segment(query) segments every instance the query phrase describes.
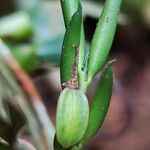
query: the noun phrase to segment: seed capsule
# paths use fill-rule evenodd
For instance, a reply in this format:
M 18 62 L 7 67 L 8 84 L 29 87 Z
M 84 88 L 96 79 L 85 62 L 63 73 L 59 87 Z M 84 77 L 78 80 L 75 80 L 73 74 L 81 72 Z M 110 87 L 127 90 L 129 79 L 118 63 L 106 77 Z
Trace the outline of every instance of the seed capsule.
M 57 109 L 56 124 L 56 134 L 58 142 L 65 148 L 68 148 L 75 144 L 76 144 L 80 141 L 84 134 L 87 127 L 89 115 L 89 108 L 88 101 L 85 95 L 82 91 L 75 89 L 71 89 L 67 88 L 63 90 L 59 98 L 58 103 Z

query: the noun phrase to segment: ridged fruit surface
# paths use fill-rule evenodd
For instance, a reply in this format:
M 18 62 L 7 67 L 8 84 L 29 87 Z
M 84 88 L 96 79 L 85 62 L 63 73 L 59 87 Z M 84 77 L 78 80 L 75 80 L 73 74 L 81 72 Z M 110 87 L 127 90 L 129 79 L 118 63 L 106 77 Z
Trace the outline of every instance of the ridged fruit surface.
M 65 148 L 68 148 L 75 144 L 76 144 L 80 141 L 84 134 L 87 127 L 89 115 L 89 108 L 88 101 L 85 94 L 81 91 L 76 89 L 73 89 L 65 88 L 60 95 L 58 102 L 57 108 L 56 125 L 56 134 L 58 142 Z

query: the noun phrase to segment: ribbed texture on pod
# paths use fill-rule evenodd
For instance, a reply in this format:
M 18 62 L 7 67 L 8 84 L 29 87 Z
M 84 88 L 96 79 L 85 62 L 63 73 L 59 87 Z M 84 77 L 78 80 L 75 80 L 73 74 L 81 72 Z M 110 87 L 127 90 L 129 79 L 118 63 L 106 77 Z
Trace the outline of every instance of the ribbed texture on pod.
M 56 125 L 56 134 L 58 142 L 65 148 L 68 148 L 75 144 L 76 144 L 80 141 L 84 134 L 87 127 L 89 115 L 89 108 L 88 101 L 85 95 L 82 91 L 79 90 L 66 88 L 67 89 L 64 89 L 60 95 L 58 102 L 57 108 Z

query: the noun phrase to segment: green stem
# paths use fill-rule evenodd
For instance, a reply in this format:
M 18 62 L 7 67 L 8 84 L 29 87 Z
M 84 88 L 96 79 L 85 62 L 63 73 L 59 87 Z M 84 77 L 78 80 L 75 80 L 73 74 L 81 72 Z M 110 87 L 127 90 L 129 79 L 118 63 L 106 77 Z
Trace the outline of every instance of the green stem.
M 78 7 L 80 0 L 61 0 L 61 5 L 63 13 L 64 20 L 66 28 L 67 28 L 71 19 L 73 15 L 78 9 Z

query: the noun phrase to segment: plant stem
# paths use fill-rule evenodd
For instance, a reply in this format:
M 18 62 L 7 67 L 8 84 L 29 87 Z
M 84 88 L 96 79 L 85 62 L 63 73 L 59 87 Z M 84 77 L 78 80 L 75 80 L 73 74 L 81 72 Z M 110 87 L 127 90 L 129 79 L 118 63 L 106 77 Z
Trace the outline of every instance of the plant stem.
M 61 4 L 63 13 L 64 20 L 66 28 L 67 28 L 72 17 L 75 12 L 77 11 L 80 0 L 61 0 Z

